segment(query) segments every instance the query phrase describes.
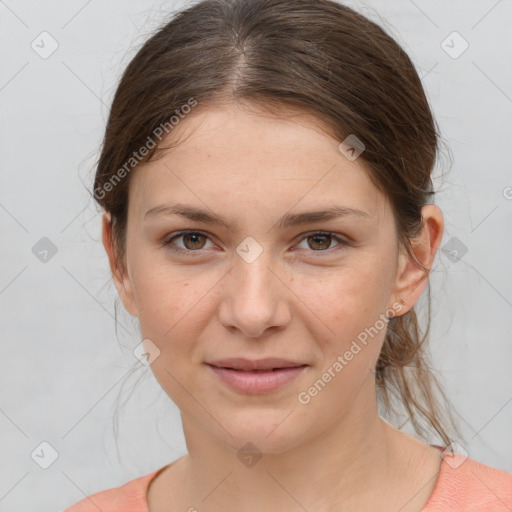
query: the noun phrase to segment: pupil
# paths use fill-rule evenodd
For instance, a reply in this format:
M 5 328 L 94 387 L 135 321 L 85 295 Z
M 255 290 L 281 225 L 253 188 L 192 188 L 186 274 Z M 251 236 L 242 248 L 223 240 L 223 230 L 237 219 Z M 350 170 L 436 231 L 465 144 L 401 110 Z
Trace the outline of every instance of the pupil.
M 313 237 L 315 245 L 316 244 L 318 239 L 324 239 L 324 244 L 325 242 L 325 240 L 328 239 L 329 235 L 314 235 Z M 326 244 L 329 245 L 329 243 Z M 320 244 L 322 243 L 321 241 Z
M 186 237 L 184 238 L 188 237 L 196 239 L 197 238 L 203 236 L 199 234 L 189 234 L 184 236 Z M 197 243 L 197 239 L 196 241 L 192 241 L 192 245 L 196 244 Z M 192 248 L 196 248 L 198 247 L 194 247 Z

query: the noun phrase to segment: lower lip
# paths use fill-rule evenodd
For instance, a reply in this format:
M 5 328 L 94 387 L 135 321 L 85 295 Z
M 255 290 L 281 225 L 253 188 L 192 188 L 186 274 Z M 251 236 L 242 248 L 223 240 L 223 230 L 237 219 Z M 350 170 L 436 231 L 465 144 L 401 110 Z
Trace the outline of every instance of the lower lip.
M 274 370 L 254 372 L 250 371 L 242 371 L 208 365 L 220 379 L 236 391 L 244 393 L 259 394 L 271 392 L 276 390 L 293 380 L 303 372 L 308 365 L 304 365 L 299 367 L 283 368 Z

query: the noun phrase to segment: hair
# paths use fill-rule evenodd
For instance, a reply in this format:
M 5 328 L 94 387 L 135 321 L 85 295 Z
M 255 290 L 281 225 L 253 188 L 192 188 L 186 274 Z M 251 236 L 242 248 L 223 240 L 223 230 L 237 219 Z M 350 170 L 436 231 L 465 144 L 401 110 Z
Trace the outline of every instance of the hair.
M 124 71 L 113 99 L 94 181 L 94 199 L 111 216 L 112 239 L 121 269 L 124 260 L 131 167 L 140 167 L 156 158 L 163 146 L 154 142 L 166 131 L 165 142 L 172 142 L 172 127 L 196 104 L 201 108 L 225 102 L 253 105 L 276 115 L 298 110 L 313 115 L 339 142 L 354 134 L 364 145 L 364 150 L 359 156 L 375 186 L 388 197 L 394 215 L 397 237 L 401 246 L 414 258 L 411 241 L 423 228 L 421 207 L 434 199 L 431 175 L 439 151 L 440 135 L 419 77 L 412 62 L 400 45 L 377 24 L 347 6 L 328 0 L 201 0 L 176 13 L 143 44 Z M 422 423 L 435 430 L 447 448 L 452 443 L 443 414 L 457 433 L 451 412 L 442 408 L 441 399 L 449 403 L 429 365 L 426 343 L 431 323 L 430 290 L 427 286 L 427 326 L 422 333 L 414 307 L 403 315 L 390 318 L 375 372 L 378 395 L 388 411 L 394 411 L 393 396 L 403 405 L 416 433 L 424 437 L 428 432 Z M 430 270 L 415 259 L 424 271 L 427 283 Z

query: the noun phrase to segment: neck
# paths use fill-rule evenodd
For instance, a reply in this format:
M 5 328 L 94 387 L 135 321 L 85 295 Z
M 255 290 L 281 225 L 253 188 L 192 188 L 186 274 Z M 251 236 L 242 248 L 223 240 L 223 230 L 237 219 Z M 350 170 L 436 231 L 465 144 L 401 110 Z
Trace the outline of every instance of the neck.
M 183 489 L 188 497 L 190 505 L 201 511 L 201 505 L 211 511 L 224 511 L 234 509 L 248 511 L 302 509 L 320 511 L 337 509 L 341 505 L 348 511 L 353 503 L 354 510 L 363 510 L 362 503 L 379 498 L 372 495 L 383 491 L 383 481 L 396 460 L 393 442 L 395 429 L 378 416 L 374 382 L 369 379 L 367 389 L 363 388 L 350 411 L 314 438 L 279 453 L 262 453 L 262 457 L 252 466 L 243 465 L 237 457 L 237 450 L 223 444 L 209 435 L 188 416 L 182 416 L 183 425 L 189 454 L 186 458 L 187 489 Z

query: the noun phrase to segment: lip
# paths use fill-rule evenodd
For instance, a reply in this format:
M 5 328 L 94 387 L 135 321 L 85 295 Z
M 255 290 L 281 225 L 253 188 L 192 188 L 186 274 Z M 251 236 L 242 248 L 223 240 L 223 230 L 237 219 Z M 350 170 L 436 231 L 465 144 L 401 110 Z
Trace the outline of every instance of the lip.
M 206 364 L 220 380 L 236 392 L 248 394 L 260 394 L 269 393 L 277 390 L 289 383 L 300 375 L 309 365 L 275 358 L 271 358 L 260 360 L 251 360 L 236 358 L 238 359 L 228 359 Z M 235 369 L 232 365 L 243 368 Z
M 271 357 L 273 358 L 266 358 L 257 360 L 253 360 L 244 358 L 230 358 L 213 361 L 207 364 L 217 367 L 224 368 L 247 371 L 256 370 L 269 370 L 302 366 L 306 363 L 292 361 L 281 358 Z

